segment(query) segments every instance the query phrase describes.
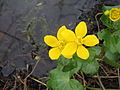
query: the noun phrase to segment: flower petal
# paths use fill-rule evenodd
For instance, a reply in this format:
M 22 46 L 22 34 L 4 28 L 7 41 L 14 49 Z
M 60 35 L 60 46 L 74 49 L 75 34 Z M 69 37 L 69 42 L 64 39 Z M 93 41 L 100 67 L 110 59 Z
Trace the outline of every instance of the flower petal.
M 72 55 L 66 56 L 64 55 L 65 58 L 70 59 L 74 56 Z
M 73 54 L 76 52 L 77 48 L 77 44 L 73 42 L 70 42 L 69 44 L 68 42 L 64 48 L 61 53 L 64 57 L 68 58 L 72 58 Z
M 113 8 L 110 10 L 109 17 L 112 21 L 115 21 L 119 20 L 120 16 L 120 9 L 116 8 Z
M 79 37 L 83 38 L 87 33 L 87 27 L 85 22 L 83 21 L 81 22 L 76 26 L 75 31 L 76 36 Z
M 59 40 L 63 40 L 63 37 L 61 36 L 61 32 L 65 30 L 67 30 L 66 26 L 61 26 L 58 31 L 57 34 L 58 41 Z
M 46 35 L 44 38 L 44 42 L 48 45 L 52 47 L 54 47 L 59 46 L 59 42 L 58 42 L 57 38 L 51 35 Z
M 53 60 L 54 60 L 58 59 L 61 54 L 61 52 L 59 48 L 57 47 L 55 48 L 53 48 L 49 50 L 49 57 Z
M 84 46 L 80 45 L 77 50 L 77 55 L 82 59 L 88 59 L 89 55 L 89 52 Z
M 73 31 L 69 30 L 66 30 L 61 33 L 61 34 L 65 41 L 69 42 L 70 41 L 75 41 L 76 39 L 76 37 Z
M 83 39 L 83 44 L 87 46 L 94 46 L 99 43 L 99 39 L 94 35 L 88 35 L 84 38 Z

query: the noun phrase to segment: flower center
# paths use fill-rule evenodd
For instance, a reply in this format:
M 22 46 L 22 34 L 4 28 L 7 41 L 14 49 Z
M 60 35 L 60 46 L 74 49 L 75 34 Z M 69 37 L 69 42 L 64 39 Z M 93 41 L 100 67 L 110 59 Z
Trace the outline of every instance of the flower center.
M 119 18 L 120 14 L 120 12 L 116 10 L 113 10 L 111 14 L 112 19 L 114 19 Z
M 83 39 L 80 37 L 78 37 L 76 41 L 76 42 L 78 45 L 82 45 L 83 43 Z
M 66 43 L 63 41 L 59 41 L 59 46 L 58 47 L 62 50 L 64 47 Z

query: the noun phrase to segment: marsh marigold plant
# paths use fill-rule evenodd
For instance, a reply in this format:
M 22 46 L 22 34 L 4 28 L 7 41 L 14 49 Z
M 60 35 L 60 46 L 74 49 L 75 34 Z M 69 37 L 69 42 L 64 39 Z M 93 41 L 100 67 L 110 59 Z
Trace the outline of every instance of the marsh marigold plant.
M 81 22 L 77 25 L 75 29 L 75 33 L 71 30 L 68 29 L 64 26 L 63 26 L 59 29 L 57 34 L 57 38 L 51 35 L 46 35 L 44 38 L 45 43 L 50 46 L 54 48 L 50 49 L 49 53 L 49 57 L 52 59 L 58 59 L 60 55 L 62 55 L 67 58 L 72 58 L 75 53 L 76 52 L 79 58 L 80 57 L 82 59 L 88 59 L 89 55 L 89 52 L 85 46 L 90 46 L 88 47 L 94 46 L 99 43 L 99 39 L 94 35 L 86 35 L 87 33 L 87 28 L 86 23 L 82 21 L 83 22 Z

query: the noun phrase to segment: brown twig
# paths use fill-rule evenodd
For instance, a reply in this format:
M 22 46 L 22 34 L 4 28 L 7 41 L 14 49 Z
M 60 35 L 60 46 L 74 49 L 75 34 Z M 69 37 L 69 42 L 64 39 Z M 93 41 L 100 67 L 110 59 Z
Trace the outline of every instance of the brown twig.
M 105 90 L 105 88 L 102 82 L 100 77 L 99 76 L 99 74 L 97 74 L 98 77 L 97 77 L 101 87 L 102 87 L 103 90 Z
M 75 74 L 81 79 L 83 79 L 82 76 L 81 76 L 77 73 Z
M 46 90 L 49 90 L 47 87 Z
M 97 16 L 103 14 L 101 13 L 97 13 L 95 16 L 96 24 L 97 22 L 98 31 L 100 31 L 99 24 L 98 19 L 97 21 Z
M 7 83 L 8 85 L 8 81 L 7 81 L 4 86 L 2 90 L 7 90 L 8 86 Z
M 107 76 L 109 76 L 105 69 L 104 69 L 102 65 L 100 65 L 100 67 Z
M 86 83 L 85 78 L 83 73 L 81 71 L 81 74 L 83 78 L 83 83 L 85 87 L 86 85 Z M 87 88 L 83 89 L 86 90 L 86 89 Z
M 99 76 L 99 78 L 120 78 L 120 76 Z M 93 76 L 93 78 L 98 78 L 98 76 Z
M 34 71 L 38 64 L 40 60 L 37 60 L 37 61 L 32 70 L 26 77 L 24 80 L 24 90 L 27 90 L 27 84 L 26 83 L 29 76 L 30 78 L 30 76 Z
M 10 90 L 15 90 L 17 85 L 17 80 L 16 76 L 13 75 L 13 76 L 15 79 L 13 88 Z
M 100 86 L 100 84 L 98 80 L 96 78 L 95 80 L 96 84 Z
M 15 78 L 19 80 L 23 85 L 24 83 L 24 82 L 21 78 L 20 76 L 14 76 Z
M 34 78 L 30 77 L 31 79 L 45 86 L 48 86 L 46 84 L 41 81 Z
M 120 90 L 120 75 L 119 68 L 117 69 L 118 71 L 118 78 L 119 88 Z
M 87 83 L 84 78 L 77 73 L 76 74 L 81 80 L 82 78 L 82 81 L 86 84 Z
M 46 79 L 50 78 L 48 77 L 43 77 L 39 78 L 39 80 Z

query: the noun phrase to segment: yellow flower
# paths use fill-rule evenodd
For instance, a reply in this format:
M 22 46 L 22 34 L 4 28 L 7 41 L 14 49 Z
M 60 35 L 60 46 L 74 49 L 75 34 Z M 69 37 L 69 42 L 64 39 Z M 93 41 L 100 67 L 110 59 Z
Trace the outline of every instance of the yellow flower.
M 64 47 L 68 47 L 73 45 L 74 44 L 71 45 L 71 43 L 67 44 L 68 42 L 67 43 L 61 35 L 61 32 L 65 31 L 68 29 L 64 26 L 60 27 L 60 28 L 57 33 L 57 39 L 56 37 L 51 35 L 47 35 L 44 37 L 44 41 L 48 46 L 53 47 L 53 48 L 49 50 L 49 57 L 53 60 L 58 59 L 62 52 L 62 51 L 66 51 L 64 49 Z M 72 52 L 70 51 L 74 52 L 76 51 L 73 51 L 72 50 L 74 49 L 71 50 L 71 48 L 70 49 L 66 49 L 69 51 L 70 55 L 68 54 L 65 56 L 63 57 L 70 58 L 71 58 L 71 53 Z
M 110 10 L 109 17 L 112 21 L 116 21 L 120 19 L 120 9 L 116 8 L 113 8 Z
M 83 22 L 81 22 L 77 25 L 75 29 L 75 34 L 73 31 L 69 30 L 65 30 L 62 32 L 61 33 L 62 37 L 64 38 L 66 42 L 70 42 L 64 47 L 64 50 L 60 53 L 64 56 L 67 56 L 72 57 L 75 52 L 77 52 L 77 55 L 82 59 L 88 59 L 89 55 L 89 51 L 84 47 L 84 45 L 87 46 L 94 46 L 99 43 L 99 42 L 98 38 L 94 35 L 87 35 L 85 38 L 85 36 L 87 33 L 87 28 L 86 23 L 82 21 Z

